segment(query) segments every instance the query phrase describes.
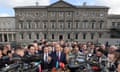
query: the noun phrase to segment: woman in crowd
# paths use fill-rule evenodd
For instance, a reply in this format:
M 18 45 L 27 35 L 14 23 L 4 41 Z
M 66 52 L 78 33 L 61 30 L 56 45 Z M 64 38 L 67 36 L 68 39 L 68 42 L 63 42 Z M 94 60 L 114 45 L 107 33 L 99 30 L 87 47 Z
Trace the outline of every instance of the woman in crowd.
M 64 50 L 65 56 L 66 54 L 66 60 L 68 64 L 69 61 L 69 56 L 71 55 L 71 51 L 69 47 L 65 47 Z
M 108 72 L 116 72 L 116 71 L 120 72 L 120 51 L 118 50 L 113 51 L 115 52 L 109 52 L 108 55 L 108 66 L 107 64 L 108 68 Z
M 120 61 L 118 61 L 117 68 L 117 72 L 120 72 Z

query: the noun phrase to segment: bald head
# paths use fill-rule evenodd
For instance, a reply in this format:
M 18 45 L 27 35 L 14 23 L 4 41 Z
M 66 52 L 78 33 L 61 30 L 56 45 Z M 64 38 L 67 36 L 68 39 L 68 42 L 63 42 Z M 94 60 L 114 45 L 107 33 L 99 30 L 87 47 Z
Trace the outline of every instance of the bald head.
M 58 44 L 56 44 L 55 47 L 57 52 L 60 51 L 61 51 L 61 46 Z

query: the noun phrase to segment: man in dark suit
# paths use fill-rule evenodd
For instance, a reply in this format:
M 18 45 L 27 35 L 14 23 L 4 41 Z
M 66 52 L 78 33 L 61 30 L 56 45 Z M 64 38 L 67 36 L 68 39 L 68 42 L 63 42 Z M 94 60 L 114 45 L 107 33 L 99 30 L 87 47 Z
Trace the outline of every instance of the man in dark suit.
M 48 46 L 44 47 L 43 51 L 44 49 L 43 53 L 42 57 L 43 55 L 42 61 L 42 65 L 41 63 L 42 67 L 42 70 L 48 70 L 52 68 L 52 58 L 48 51 Z
M 58 64 L 62 63 L 66 64 L 67 62 L 66 61 L 66 57 L 65 53 L 60 49 L 62 48 L 58 43 L 55 47 L 56 51 L 52 54 L 53 60 L 53 66 L 57 68 L 60 68 L 60 65 Z M 57 67 L 57 65 L 58 65 L 58 66 Z

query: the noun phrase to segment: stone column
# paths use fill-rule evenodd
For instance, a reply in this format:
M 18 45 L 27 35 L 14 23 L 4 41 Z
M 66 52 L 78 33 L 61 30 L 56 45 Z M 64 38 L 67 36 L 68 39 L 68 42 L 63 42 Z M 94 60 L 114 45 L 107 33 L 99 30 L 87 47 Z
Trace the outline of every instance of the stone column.
M 7 32 L 7 42 L 11 41 L 9 39 L 9 34 Z
M 14 41 L 13 34 L 11 34 L 12 38 L 11 40 Z
M 5 42 L 4 38 L 4 34 L 2 34 L 2 42 Z
M 78 35 L 78 41 L 80 41 L 81 37 L 80 38 L 81 34 L 79 32 Z

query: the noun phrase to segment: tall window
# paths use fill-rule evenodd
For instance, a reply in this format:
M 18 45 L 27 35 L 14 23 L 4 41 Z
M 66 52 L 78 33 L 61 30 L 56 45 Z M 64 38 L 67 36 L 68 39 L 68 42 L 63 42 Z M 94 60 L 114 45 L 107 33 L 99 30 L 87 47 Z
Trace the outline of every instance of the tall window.
M 12 34 L 8 34 L 9 38 L 9 41 L 12 41 Z
M 91 33 L 91 39 L 94 39 L 94 33 Z
M 93 21 L 92 23 L 92 29 L 94 29 L 94 27 L 95 23 Z
M 70 39 L 70 34 L 68 34 L 68 39 Z
M 47 34 L 44 34 L 44 39 L 47 39 Z
M 31 29 L 31 25 L 29 21 L 28 24 L 28 28 Z
M 78 34 L 75 34 L 75 39 L 78 39 Z
M 52 30 L 53 28 L 54 30 L 55 26 L 56 21 L 55 20 L 51 20 L 50 22 Z
M 29 19 L 27 22 L 27 28 L 30 29 L 32 28 L 31 21 Z
M 120 22 L 118 22 L 117 27 L 120 28 Z
M 16 34 L 13 34 L 13 40 L 17 39 L 16 38 Z
M 88 28 L 88 20 L 84 20 L 83 23 L 83 28 Z
M 72 23 L 68 22 L 68 28 L 71 28 L 71 24 Z
M 21 21 L 19 25 L 19 28 L 22 29 L 24 28 L 23 23 L 23 21 Z
M 7 42 L 8 41 L 7 36 L 7 34 L 4 34 L 4 41 Z
M 53 21 L 52 23 L 51 26 L 52 24 L 52 29 L 56 28 L 55 27 L 55 25 Z
M 99 38 L 102 38 L 102 33 L 99 33 Z
M 112 21 L 112 27 L 114 28 L 116 26 L 114 21 L 113 23 Z
M 60 22 L 60 28 L 63 28 L 64 23 L 62 22 Z
M 39 16 L 39 13 L 35 13 L 35 16 Z
M 78 15 L 80 14 L 78 10 L 76 13 L 76 16 L 80 16 Z
M 97 21 L 93 20 L 91 21 L 92 27 L 93 30 L 95 27 L 95 22 Z
M 47 16 L 47 12 L 41 12 L 41 17 Z
M 67 12 L 67 16 L 72 16 L 72 12 Z
M 28 34 L 29 40 L 33 39 L 32 38 L 31 33 Z
M 64 16 L 64 12 L 59 12 L 59 16 L 63 16 L 62 17 Z
M 100 29 L 104 28 L 103 27 L 103 25 L 104 21 L 102 19 L 100 22 Z
M 47 25 L 45 21 L 43 24 L 44 29 L 48 28 L 47 27 Z
M 20 39 L 23 40 L 24 38 L 24 34 L 22 32 L 20 35 Z
M 39 39 L 39 33 L 36 33 L 36 39 Z
M 76 28 L 79 28 L 78 22 L 76 22 Z
M 83 39 L 86 39 L 86 33 L 83 33 Z
M 22 32 L 20 35 L 20 39 L 24 40 L 22 39 L 24 39 L 24 34 Z
M 37 21 L 35 21 L 35 28 L 39 28 L 39 22 Z
M 100 22 L 100 29 L 102 29 L 103 23 L 104 22 Z
M 56 12 L 50 12 L 51 17 L 52 16 L 55 16 L 56 14 Z
M 54 34 L 52 34 L 52 39 L 54 39 Z

